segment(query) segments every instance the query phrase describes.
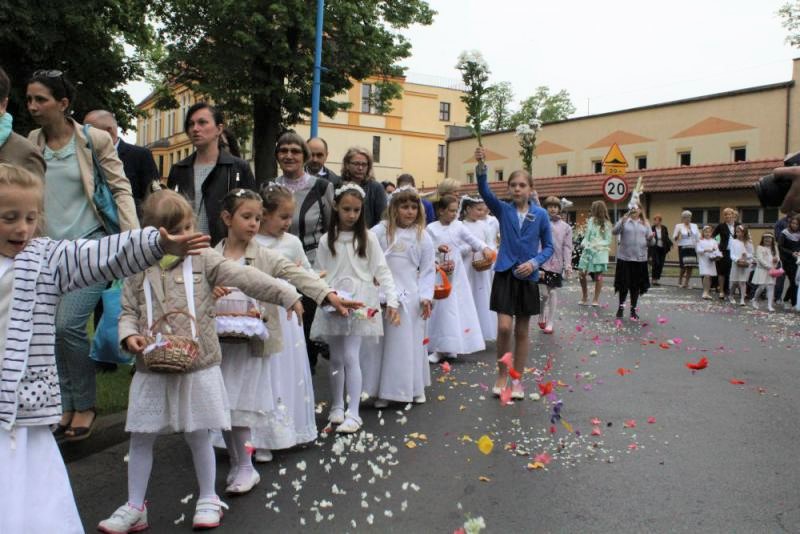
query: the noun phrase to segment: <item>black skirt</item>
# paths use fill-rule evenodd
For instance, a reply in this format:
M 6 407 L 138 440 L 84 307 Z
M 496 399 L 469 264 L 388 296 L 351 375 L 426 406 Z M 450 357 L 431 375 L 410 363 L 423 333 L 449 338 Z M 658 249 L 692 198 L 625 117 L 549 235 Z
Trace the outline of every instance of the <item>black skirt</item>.
M 562 288 L 562 274 L 549 271 L 541 270 L 540 275 L 538 282 L 539 284 L 543 284 L 550 288 Z
M 492 285 L 490 300 L 490 310 L 499 313 L 512 316 L 530 316 L 540 314 L 540 298 L 537 282 L 517 279 L 513 274 L 511 268 L 510 270 L 495 273 Z
M 650 287 L 647 261 L 639 262 L 617 259 L 614 286 L 616 292 L 623 290 L 636 290 L 641 294 L 645 293 Z
M 694 267 L 698 265 L 698 260 L 695 247 L 679 247 L 679 260 L 680 268 L 690 267 Z

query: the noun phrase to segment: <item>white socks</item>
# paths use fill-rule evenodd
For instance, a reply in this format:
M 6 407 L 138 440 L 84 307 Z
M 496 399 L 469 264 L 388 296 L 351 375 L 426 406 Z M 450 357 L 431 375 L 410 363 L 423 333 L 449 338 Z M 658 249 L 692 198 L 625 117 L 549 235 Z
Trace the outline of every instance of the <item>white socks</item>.
M 362 338 L 358 336 L 331 336 L 328 343 L 330 350 L 330 375 L 332 395 L 331 409 L 344 408 L 345 389 L 349 400 L 346 412 L 360 421 L 359 412 L 360 400 L 362 389 L 362 376 L 360 366 L 360 349 Z
M 252 471 L 254 470 L 251 453 L 247 450 L 247 444 L 251 438 L 251 429 L 248 427 L 242 427 L 234 426 L 231 431 L 224 431 L 223 436 L 225 440 L 231 460 L 231 468 L 236 473 L 231 484 L 243 484 L 250 480 Z

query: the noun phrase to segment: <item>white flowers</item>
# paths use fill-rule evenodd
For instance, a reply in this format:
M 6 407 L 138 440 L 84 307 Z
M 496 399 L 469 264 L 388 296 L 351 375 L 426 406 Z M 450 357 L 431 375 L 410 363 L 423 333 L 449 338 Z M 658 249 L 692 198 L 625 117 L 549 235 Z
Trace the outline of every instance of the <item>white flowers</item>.
M 470 67 L 486 72 L 488 75 L 489 69 L 488 64 L 479 50 L 470 50 L 468 51 L 464 51 L 458 56 L 458 60 L 456 65 L 456 69 L 463 70 Z
M 475 518 L 471 518 L 466 521 L 463 526 L 464 529 L 467 534 L 479 534 L 482 530 L 486 528 L 485 522 L 482 516 Z

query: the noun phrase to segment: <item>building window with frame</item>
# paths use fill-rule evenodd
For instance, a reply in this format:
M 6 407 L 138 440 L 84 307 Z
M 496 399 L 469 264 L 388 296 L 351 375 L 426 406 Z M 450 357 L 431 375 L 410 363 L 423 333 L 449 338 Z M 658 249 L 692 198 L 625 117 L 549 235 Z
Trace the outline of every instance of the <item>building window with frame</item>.
M 190 106 L 189 102 L 190 98 L 188 92 L 184 92 L 181 96 L 180 116 L 180 120 L 181 126 L 185 122 L 187 113 Z
M 776 208 L 751 207 L 738 207 L 740 223 L 754 225 L 774 225 L 777 221 L 779 217 L 778 209 Z
M 375 113 L 375 109 L 373 103 L 374 98 L 376 89 L 373 84 L 364 83 L 362 84 L 361 99 L 361 113 Z
M 568 173 L 568 164 L 566 163 L 557 163 L 557 172 L 558 176 L 566 176 Z
M 154 131 L 153 140 L 156 141 L 162 138 L 161 137 L 162 111 L 158 110 L 154 112 Z
M 638 170 L 643 170 L 647 169 L 647 156 L 645 155 L 635 156 L 636 168 Z
M 504 171 L 501 169 L 495 171 L 495 181 L 497 181 L 499 182 L 504 180 Z
M 474 174 L 474 172 L 468 172 L 467 175 L 467 179 L 469 184 L 473 184 L 475 179 Z
M 437 172 L 445 172 L 445 163 L 446 145 L 437 145 Z
M 381 136 L 373 136 L 372 141 L 372 154 L 374 163 L 380 163 L 381 143 Z
M 681 210 L 689 210 L 692 214 L 692 222 L 702 228 L 703 225 L 709 224 L 713 225 L 718 224 L 721 220 L 720 213 L 721 211 L 719 207 L 685 207 Z
M 601 174 L 603 170 L 602 167 L 602 160 L 592 160 L 592 165 L 593 173 L 597 174 Z
M 451 107 L 449 102 L 439 102 L 439 121 L 445 121 L 450 122 L 450 111 Z
M 166 137 L 170 137 L 174 134 L 175 126 L 175 110 L 171 110 L 167 112 L 167 116 Z
M 744 146 L 739 146 L 737 147 L 732 147 L 731 150 L 732 162 L 742 162 L 747 160 L 746 147 Z
M 681 151 L 677 153 L 678 157 L 678 162 L 679 166 L 691 166 L 691 151 Z

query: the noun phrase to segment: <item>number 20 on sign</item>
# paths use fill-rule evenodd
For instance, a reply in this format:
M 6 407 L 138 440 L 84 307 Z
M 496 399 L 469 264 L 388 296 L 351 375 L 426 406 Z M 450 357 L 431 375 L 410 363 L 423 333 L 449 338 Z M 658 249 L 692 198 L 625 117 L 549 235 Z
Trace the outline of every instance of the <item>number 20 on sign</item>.
M 617 175 L 618 176 L 609 176 L 603 183 L 603 196 L 609 201 L 614 203 L 623 201 L 628 196 L 629 190 L 627 183 L 622 177 Z

